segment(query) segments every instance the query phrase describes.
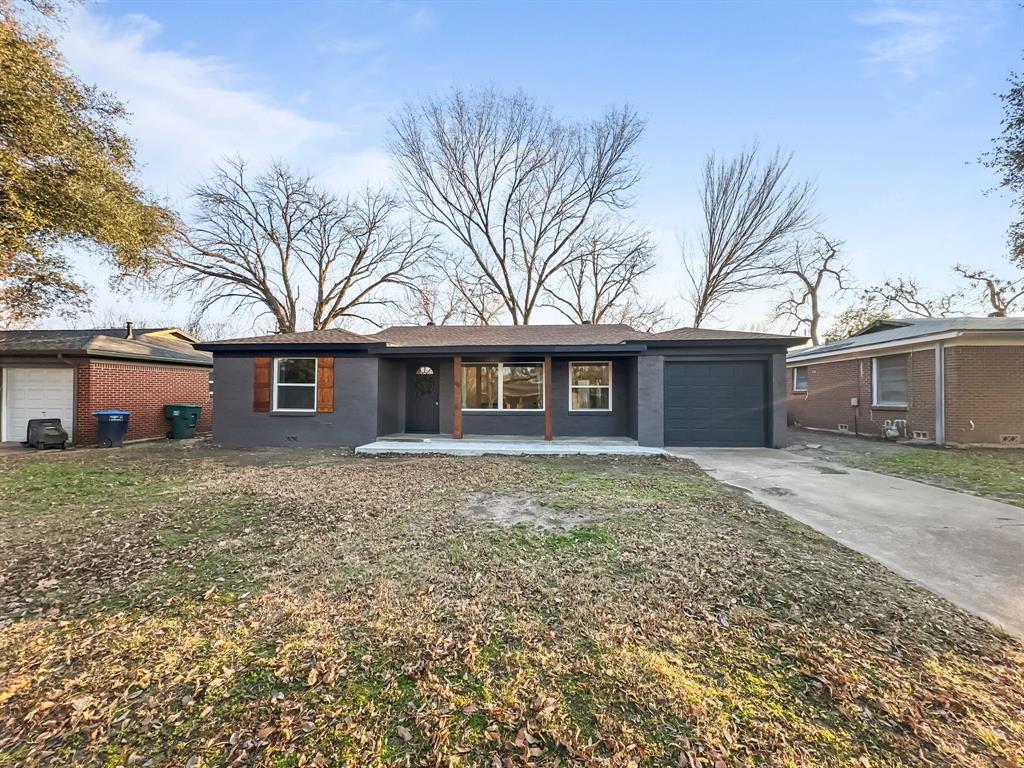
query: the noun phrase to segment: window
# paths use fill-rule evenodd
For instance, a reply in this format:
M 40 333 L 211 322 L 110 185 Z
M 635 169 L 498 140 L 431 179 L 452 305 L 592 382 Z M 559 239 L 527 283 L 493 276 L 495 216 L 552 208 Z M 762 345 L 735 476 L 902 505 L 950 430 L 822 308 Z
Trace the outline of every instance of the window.
M 793 384 L 792 386 L 793 392 L 806 392 L 808 388 L 808 377 L 807 366 L 802 367 L 795 367 L 793 370 Z
M 463 365 L 462 397 L 464 410 L 514 410 L 536 411 L 544 409 L 543 365 L 538 363 L 469 363 Z
M 273 411 L 316 411 L 317 360 L 313 358 L 276 358 L 274 369 L 274 400 Z
M 906 406 L 908 401 L 907 354 L 873 358 L 873 405 Z
M 463 369 L 463 409 L 498 409 L 498 364 L 464 364 Z
M 416 396 L 426 396 L 434 393 L 435 385 L 435 373 L 433 368 L 429 366 L 420 366 L 415 370 L 414 387 Z
M 570 362 L 569 367 L 570 386 L 569 391 L 570 400 L 569 405 L 570 411 L 610 411 L 612 407 L 612 362 Z

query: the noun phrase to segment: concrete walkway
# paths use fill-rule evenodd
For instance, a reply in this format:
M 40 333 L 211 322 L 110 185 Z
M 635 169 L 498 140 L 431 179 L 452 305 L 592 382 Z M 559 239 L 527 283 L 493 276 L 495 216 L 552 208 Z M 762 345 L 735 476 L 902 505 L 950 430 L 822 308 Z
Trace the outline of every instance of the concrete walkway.
M 828 464 L 813 457 L 768 449 L 707 449 L 669 449 L 669 453 L 691 459 L 717 480 L 749 491 L 756 500 L 786 513 L 851 548 L 880 561 L 894 571 L 1020 637 L 1024 637 L 1024 509 L 891 476 Z
M 632 441 L 593 438 L 565 439 L 549 441 L 513 437 L 505 438 L 475 439 L 471 437 L 457 440 L 449 437 L 430 437 L 415 439 L 382 439 L 355 448 L 355 453 L 372 455 L 391 454 L 441 454 L 461 456 L 502 455 L 666 455 L 663 449 L 638 446 Z

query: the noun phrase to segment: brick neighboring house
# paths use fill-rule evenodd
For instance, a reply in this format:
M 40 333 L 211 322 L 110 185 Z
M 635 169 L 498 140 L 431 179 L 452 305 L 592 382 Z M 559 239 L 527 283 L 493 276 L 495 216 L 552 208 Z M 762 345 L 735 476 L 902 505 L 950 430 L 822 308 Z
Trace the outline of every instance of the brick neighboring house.
M 878 437 L 888 428 L 894 429 L 904 438 L 961 446 L 1024 446 L 1024 318 L 960 318 L 881 320 L 848 339 L 792 352 L 787 357 L 790 423 L 797 426 Z
M 0 331 L 0 443 L 18 443 L 25 440 L 27 421 L 32 418 L 59 417 L 73 444 L 94 445 L 97 438 L 96 410 L 121 409 L 131 412 L 126 440 L 137 440 L 164 437 L 169 427 L 162 410 L 166 404 L 181 403 L 204 406 L 198 431 L 210 432 L 212 421 L 212 403 L 210 397 L 211 354 L 194 349 L 198 340 L 175 328 L 133 329 L 130 324 L 124 329 Z

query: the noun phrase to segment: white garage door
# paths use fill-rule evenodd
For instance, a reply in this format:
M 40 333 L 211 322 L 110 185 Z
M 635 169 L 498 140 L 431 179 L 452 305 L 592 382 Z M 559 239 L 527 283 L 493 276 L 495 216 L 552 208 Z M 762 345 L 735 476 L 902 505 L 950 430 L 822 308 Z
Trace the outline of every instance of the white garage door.
M 57 369 L 35 368 L 6 368 L 4 380 L 4 419 L 3 440 L 13 442 L 25 441 L 28 420 L 35 418 L 59 418 L 70 439 L 74 439 L 72 433 L 74 409 L 74 371 L 69 368 Z

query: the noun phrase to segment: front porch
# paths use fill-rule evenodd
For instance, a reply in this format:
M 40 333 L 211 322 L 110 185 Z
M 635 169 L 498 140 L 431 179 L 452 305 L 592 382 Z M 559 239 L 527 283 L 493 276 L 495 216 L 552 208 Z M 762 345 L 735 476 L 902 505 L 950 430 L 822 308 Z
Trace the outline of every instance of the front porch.
M 428 435 L 404 433 L 397 433 L 380 437 L 376 441 L 354 448 L 357 454 L 375 455 L 388 454 L 441 454 L 461 456 L 506 455 L 668 455 L 662 448 L 640 446 L 635 439 L 623 437 L 555 437 L 550 440 L 530 436 L 508 435 L 465 435 L 460 438 L 454 438 L 450 435 L 436 434 Z
M 596 445 L 593 439 L 605 439 L 601 445 L 637 445 L 637 353 L 603 349 L 597 351 L 539 355 L 483 353 L 461 355 L 420 353 L 389 356 L 381 360 L 378 393 L 378 442 L 421 438 L 499 442 L 539 441 Z

